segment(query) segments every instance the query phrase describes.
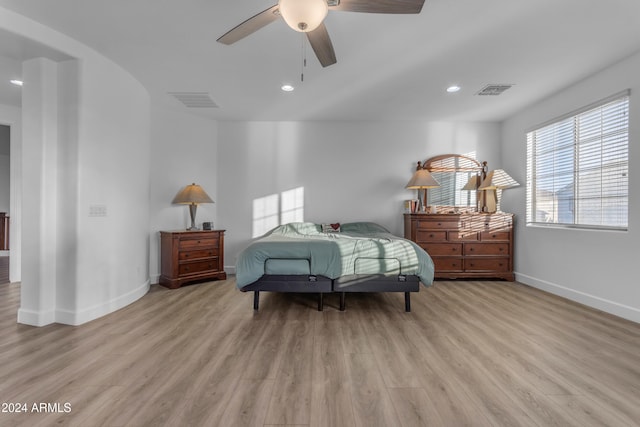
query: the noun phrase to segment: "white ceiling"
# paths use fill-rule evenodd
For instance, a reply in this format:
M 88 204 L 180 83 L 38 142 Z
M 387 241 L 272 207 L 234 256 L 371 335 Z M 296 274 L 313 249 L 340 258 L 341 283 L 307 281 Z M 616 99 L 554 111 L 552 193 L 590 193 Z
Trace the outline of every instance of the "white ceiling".
M 301 84 L 302 38 L 279 20 L 231 46 L 222 45 L 215 40 L 240 22 L 273 5 L 276 0 L 81 0 L 0 0 L 0 5 L 76 38 L 117 62 L 135 76 L 149 90 L 153 102 L 176 108 L 187 109 L 167 92 L 206 91 L 220 108 L 187 110 L 216 119 L 243 120 L 430 120 L 500 121 L 516 111 L 640 50 L 640 0 L 427 0 L 420 15 L 383 15 L 330 11 L 326 23 L 339 63 L 323 69 L 307 46 L 307 64 Z M 10 53 L 12 41 L 0 43 L 0 70 L 20 64 L 15 52 Z M 485 84 L 515 84 L 499 97 L 475 95 Z M 456 94 L 447 94 L 444 89 L 455 82 L 464 88 Z M 282 83 L 293 83 L 297 89 L 290 94 L 280 91 Z M 0 78 L 6 79 L 5 71 L 0 71 Z

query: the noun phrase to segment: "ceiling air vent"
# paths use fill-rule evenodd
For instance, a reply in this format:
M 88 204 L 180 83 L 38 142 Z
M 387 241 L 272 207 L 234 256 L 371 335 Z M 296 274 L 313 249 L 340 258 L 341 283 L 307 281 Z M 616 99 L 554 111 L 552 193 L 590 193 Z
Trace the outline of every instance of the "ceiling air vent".
M 208 92 L 168 92 L 168 94 L 173 96 L 181 102 L 188 108 L 218 108 L 218 106 L 211 98 Z
M 512 84 L 488 84 L 478 92 L 475 94 L 482 96 L 497 96 L 501 94 L 505 91 L 513 86 Z

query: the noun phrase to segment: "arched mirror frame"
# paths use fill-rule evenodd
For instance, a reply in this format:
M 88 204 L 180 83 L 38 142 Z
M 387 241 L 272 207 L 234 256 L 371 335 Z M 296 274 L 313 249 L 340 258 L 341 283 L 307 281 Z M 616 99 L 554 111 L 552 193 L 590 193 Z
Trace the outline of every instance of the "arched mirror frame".
M 428 158 L 422 167 L 430 172 L 435 179 L 440 183 L 440 187 L 429 190 L 429 204 L 439 206 L 438 210 L 450 211 L 450 209 L 480 212 L 484 211 L 484 191 L 478 191 L 481 182 L 486 178 L 487 170 L 487 161 L 481 162 L 468 156 L 456 154 L 445 154 Z

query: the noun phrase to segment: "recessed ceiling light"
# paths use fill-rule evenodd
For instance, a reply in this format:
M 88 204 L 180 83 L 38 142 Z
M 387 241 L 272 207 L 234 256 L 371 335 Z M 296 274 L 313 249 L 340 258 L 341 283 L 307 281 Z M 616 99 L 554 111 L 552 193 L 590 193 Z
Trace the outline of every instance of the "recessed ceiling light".
M 457 85 L 452 85 L 446 89 L 448 93 L 453 93 L 457 92 L 461 90 L 461 87 Z
M 284 92 L 289 92 L 294 91 L 295 88 L 291 85 L 287 84 L 285 84 L 281 86 L 281 90 L 286 91 Z
M 21 86 L 23 85 L 23 81 L 15 79 L 11 80 L 10 79 L 10 83 L 15 84 L 13 85 Z

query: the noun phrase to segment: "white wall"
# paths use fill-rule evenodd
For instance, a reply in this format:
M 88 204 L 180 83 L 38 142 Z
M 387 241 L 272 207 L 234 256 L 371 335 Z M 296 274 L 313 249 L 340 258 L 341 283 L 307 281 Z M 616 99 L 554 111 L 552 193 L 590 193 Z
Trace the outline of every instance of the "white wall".
M 216 203 L 200 205 L 197 211 L 196 224 L 200 228 L 203 221 L 214 222 L 214 226 L 218 227 L 216 211 L 219 202 L 217 187 L 218 178 L 217 155 L 217 122 L 181 111 L 167 109 L 155 106 L 152 110 L 151 190 L 150 213 L 150 262 L 149 267 L 151 282 L 157 284 L 160 273 L 159 231 L 185 229 L 190 225 L 189 209 L 184 205 L 172 205 L 171 202 L 180 189 L 189 184 L 198 183 Z M 225 182 L 226 177 L 221 175 Z
M 637 146 L 640 136 L 640 52 L 626 60 L 612 66 L 521 112 L 504 122 L 502 133 L 502 163 L 513 171 L 513 177 L 521 183 L 525 183 L 526 169 L 526 147 L 525 132 L 537 125 L 626 89 L 631 88 L 630 111 L 630 168 L 629 232 L 598 231 L 569 229 L 549 229 L 525 226 L 525 186 L 504 191 L 503 210 L 517 214 L 516 229 L 515 265 L 516 279 L 522 282 L 629 319 L 640 322 L 640 288 L 638 284 L 637 266 L 640 254 L 638 247 L 640 234 L 640 182 L 636 176 L 640 168 L 640 151 Z
M 29 273 L 22 281 L 18 322 L 37 325 L 54 322 L 80 324 L 120 308 L 145 294 L 149 287 L 149 241 L 150 107 L 148 94 L 143 86 L 117 65 L 76 41 L 15 13 L 1 9 L 0 27 L 42 43 L 77 59 L 62 64 L 36 58 L 23 64 L 27 77 L 34 79 L 24 86 L 28 94 L 23 93 L 22 125 L 27 134 L 22 140 L 22 187 L 19 192 L 32 209 L 25 208 L 20 218 L 23 222 L 23 273 Z M 106 217 L 89 216 L 90 206 L 106 206 Z M 12 163 L 15 152 L 12 144 Z
M 219 122 L 218 155 L 219 197 L 217 201 L 218 225 L 227 230 L 225 241 L 225 271 L 233 273 L 238 253 L 252 240 L 252 200 L 304 186 L 304 221 L 323 223 L 330 222 L 375 221 L 399 235 L 403 234 L 403 200 L 415 197 L 415 192 L 404 188 L 415 170 L 416 163 L 435 155 L 451 153 L 476 153 L 478 160 L 488 160 L 490 167 L 498 167 L 500 127 L 494 123 L 360 122 Z

